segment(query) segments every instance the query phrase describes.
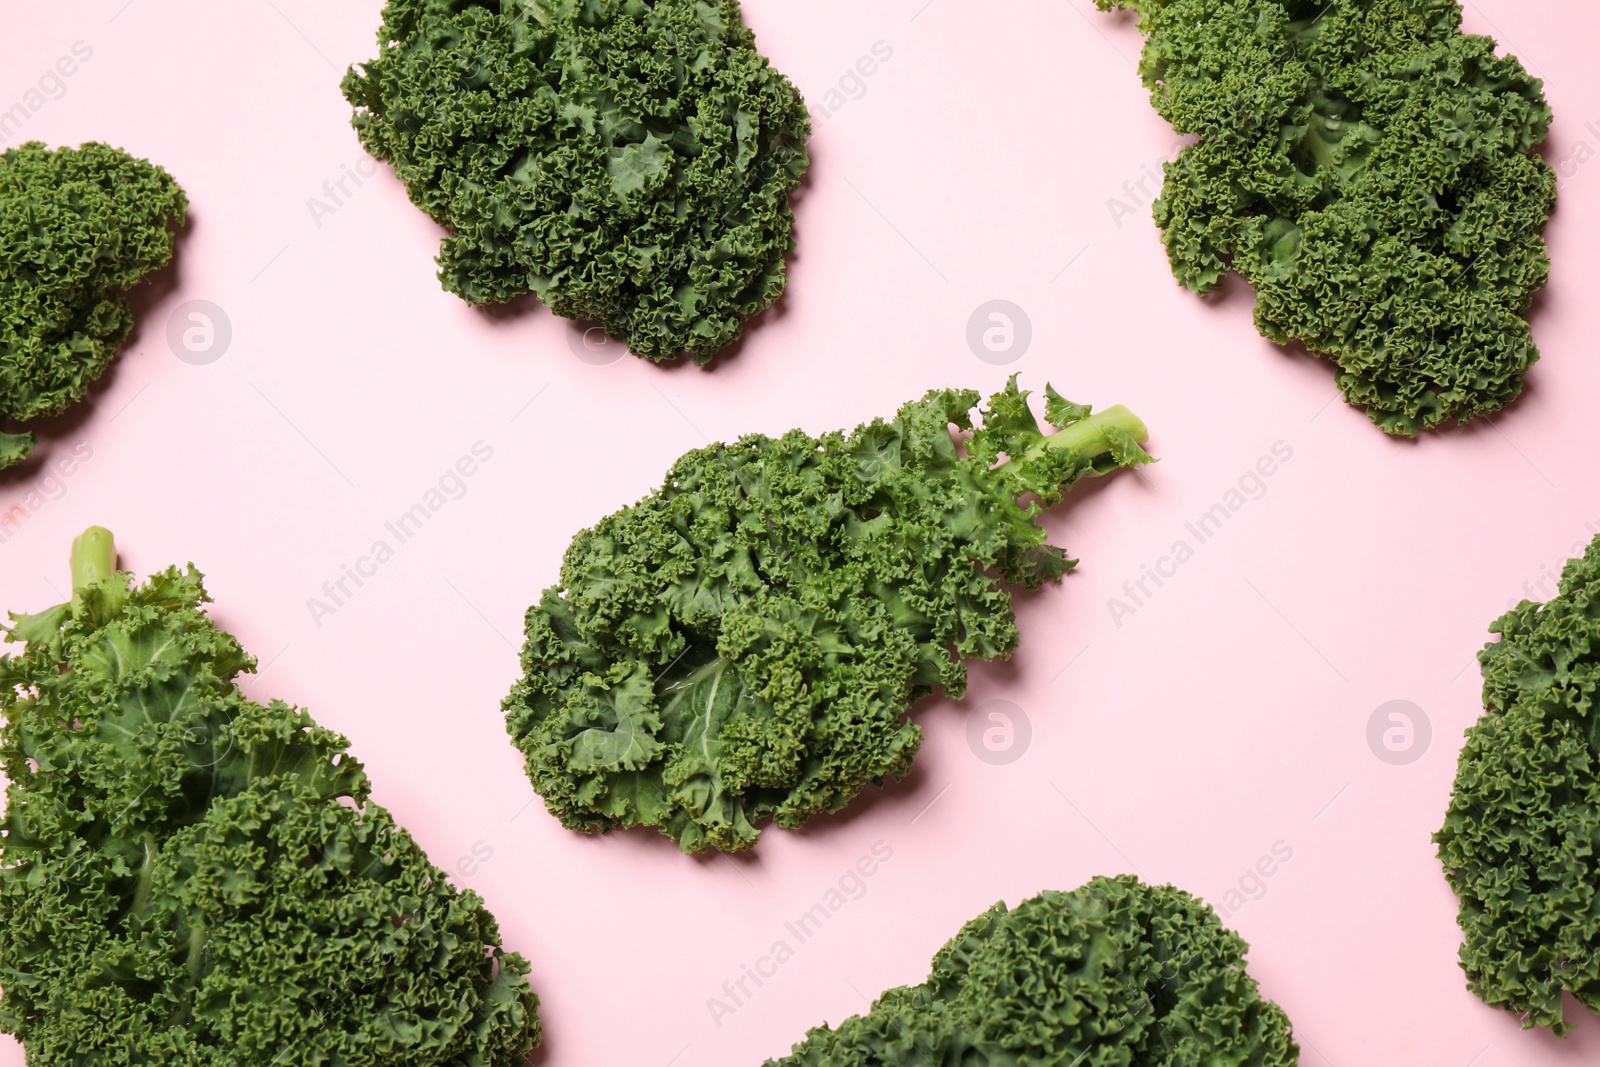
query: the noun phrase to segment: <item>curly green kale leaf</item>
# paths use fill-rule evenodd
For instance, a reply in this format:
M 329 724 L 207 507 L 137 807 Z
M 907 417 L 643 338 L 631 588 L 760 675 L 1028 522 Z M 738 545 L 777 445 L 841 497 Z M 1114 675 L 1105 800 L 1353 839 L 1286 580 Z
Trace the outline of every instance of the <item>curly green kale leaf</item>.
M 122 348 L 133 326 L 133 315 L 120 294 L 171 260 L 175 225 L 185 220 L 188 204 L 184 194 L 165 170 L 102 143 L 52 150 L 35 141 L 0 154 L 0 424 L 58 415 L 81 397 Z M 0 469 L 22 461 L 37 444 L 33 433 L 0 433 Z
M 305 712 L 276 701 L 263 706 L 242 696 L 234 680 L 255 663 L 200 610 L 207 598 L 199 572 L 170 569 L 137 586 L 127 573 L 114 573 L 110 534 L 92 529 L 74 546 L 74 600 L 38 615 L 16 616 L 7 640 L 27 642 L 25 652 L 0 659 L 0 760 L 9 783 L 0 854 L 0 1028 L 23 1041 L 32 1067 L 126 1064 L 388 1067 L 521 1067 L 538 1038 L 537 999 L 527 986 L 525 960 L 500 948 L 496 923 L 472 892 L 457 892 L 385 809 L 368 801 L 369 781 L 342 737 L 316 725 Z
M 1467 731 L 1445 824 L 1435 837 L 1448 880 L 1459 899 L 1458 921 L 1466 935 L 1459 956 L 1471 990 L 1488 1003 L 1522 1014 L 1525 1027 L 1547 1026 L 1564 1035 L 1563 989 L 1592 1011 L 1600 1011 L 1600 884 L 1600 720 L 1593 703 L 1600 684 L 1600 538 L 1581 557 L 1568 561 L 1556 597 L 1544 605 L 1524 601 L 1489 627 L 1502 638 L 1480 651 L 1485 715 Z
M 809 117 L 798 91 L 757 52 L 736 0 L 487 0 L 444 4 L 431 0 L 388 0 L 379 37 L 380 56 L 347 74 L 342 89 L 356 109 L 354 124 L 367 151 L 392 163 L 414 202 L 451 233 L 441 244 L 439 277 L 445 288 L 474 304 L 502 302 L 532 291 L 557 315 L 597 321 L 642 357 L 662 362 L 689 353 L 700 363 L 739 337 L 744 320 L 772 305 L 784 290 L 786 257 L 794 247 L 790 198 L 808 165 Z
M 749 849 L 763 817 L 793 829 L 818 812 L 840 810 L 865 787 L 904 775 L 922 736 L 905 715 L 910 705 L 939 686 L 956 698 L 966 691 L 966 660 L 1006 657 L 1018 643 L 1006 582 L 1031 587 L 1060 578 L 1073 564 L 1035 521 L 1078 477 L 1145 462 L 1143 424 L 1123 407 L 1094 415 L 1050 392 L 1049 412 L 1059 432 L 1043 433 L 1014 379 L 991 402 L 964 449 L 950 427 L 970 430 L 978 393 L 943 389 L 848 434 L 754 436 L 689 452 L 676 463 L 658 491 L 576 536 L 566 554 L 560 579 L 527 614 L 522 679 L 506 698 L 507 724 L 537 791 L 564 825 L 587 833 L 638 825 L 657 826 L 687 851 Z
M 1047 891 L 1009 911 L 1000 903 L 971 922 L 933 958 L 930 976 L 923 984 L 885 991 L 867 1014 L 846 1019 L 837 1029 L 818 1027 L 784 1059 L 768 1061 L 766 1067 L 902 1067 L 965 1063 L 1114 1067 L 1181 1067 L 1202 1064 L 1292 1067 L 1299 1059 L 1288 1018 L 1275 1003 L 1261 998 L 1256 982 L 1245 972 L 1246 943 L 1199 900 L 1171 886 L 1154 887 L 1124 876 L 1095 879 L 1071 893 Z
M 1264 335 L 1281 345 L 1293 339 L 1336 362 L 1338 387 L 1385 431 L 1400 435 L 1496 411 L 1519 395 L 1522 375 L 1538 357 L 1526 318 L 1533 295 L 1546 284 L 1549 266 L 1542 235 L 1555 203 L 1555 173 L 1535 152 L 1552 122 L 1541 86 L 1513 57 L 1497 58 L 1492 39 L 1462 34 L 1458 0 L 1096 0 L 1101 8 L 1133 8 L 1147 37 L 1140 70 L 1156 108 L 1181 133 L 1199 137 L 1165 168 L 1165 189 L 1153 208 L 1176 278 L 1197 293 L 1212 290 L 1231 266 L 1256 288 L 1255 322 Z

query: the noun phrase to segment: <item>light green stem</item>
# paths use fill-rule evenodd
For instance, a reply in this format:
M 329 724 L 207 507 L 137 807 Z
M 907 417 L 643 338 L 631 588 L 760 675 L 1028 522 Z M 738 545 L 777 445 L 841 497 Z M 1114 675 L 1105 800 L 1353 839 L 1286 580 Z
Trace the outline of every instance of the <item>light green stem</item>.
M 113 534 L 103 527 L 93 526 L 86 530 L 74 540 L 71 552 L 72 583 L 75 592 L 115 574 L 116 551 Z
M 200 977 L 201 967 L 206 940 L 206 927 L 202 920 L 190 929 L 186 968 L 191 980 L 197 981 Z
M 1144 423 L 1125 406 L 1115 405 L 1079 421 L 1045 438 L 1030 451 L 1039 452 L 1048 449 L 1065 449 L 1077 452 L 1091 459 L 1109 451 L 1112 447 L 1104 432 L 1107 427 L 1116 427 L 1141 444 L 1148 440 L 1149 432 Z
M 134 917 L 142 917 L 147 909 L 153 878 L 157 847 L 153 835 L 146 832 L 143 839 L 145 855 L 137 878 L 131 912 Z

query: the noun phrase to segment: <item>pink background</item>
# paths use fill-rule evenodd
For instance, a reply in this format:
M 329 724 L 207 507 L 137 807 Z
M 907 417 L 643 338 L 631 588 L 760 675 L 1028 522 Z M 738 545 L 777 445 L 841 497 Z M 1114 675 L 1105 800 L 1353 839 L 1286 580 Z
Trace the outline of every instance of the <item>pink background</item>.
M 1592 6 L 1478 0 L 1465 15 L 1544 77 L 1557 117 L 1547 156 L 1569 163 L 1549 241 L 1555 272 L 1533 323 L 1544 354 L 1521 401 L 1496 419 L 1415 443 L 1389 439 L 1338 401 L 1329 366 L 1259 339 L 1243 285 L 1203 302 L 1173 284 L 1142 194 L 1120 220 L 1110 205 L 1174 147 L 1130 66 L 1140 43 L 1129 19 L 1095 13 L 1087 0 L 1018 0 L 979 18 L 957 0 L 746 2 L 760 45 L 819 111 L 789 296 L 716 371 L 576 359 L 573 327 L 539 309 L 491 317 L 440 291 L 432 262 L 439 234 L 383 167 L 334 213 L 315 220 L 306 201 L 364 159 L 336 84 L 347 64 L 373 55 L 380 0 L 331 5 L 302 0 L 90 0 L 15 8 L 0 46 L 0 108 L 19 100 L 79 40 L 94 54 L 11 141 L 113 142 L 170 168 L 196 205 L 176 271 L 141 301 L 143 330 L 87 407 L 48 428 L 47 463 L 86 443 L 93 456 L 63 480 L 35 468 L 0 482 L 0 509 L 23 518 L 0 549 L 0 604 L 33 611 L 65 598 L 67 542 L 89 522 L 110 525 L 137 573 L 192 559 L 207 573 L 217 615 L 267 666 L 248 692 L 299 702 L 351 738 L 376 791 L 442 867 L 486 898 L 543 997 L 547 1063 L 752 1067 L 892 985 L 922 980 L 931 953 L 987 905 L 1130 870 L 1220 902 L 1243 881 L 1255 896 L 1227 920 L 1252 943 L 1251 972 L 1293 1018 L 1307 1064 L 1547 1065 L 1595 1061 L 1600 1020 L 1562 1043 L 1473 998 L 1456 964 L 1455 906 L 1428 839 L 1442 820 L 1461 732 L 1479 713 L 1475 656 L 1490 621 L 1600 529 L 1595 405 L 1600 162 L 1573 165 L 1600 145 L 1600 87 Z M 1159 465 L 1074 497 L 1048 523 L 1083 566 L 1060 587 L 1017 600 L 1024 641 L 1013 663 L 976 668 L 968 707 L 932 700 L 918 708 L 928 736 L 911 778 L 802 833 L 768 832 L 753 859 L 688 859 L 648 833 L 590 839 L 562 830 L 533 797 L 497 708 L 515 673 L 522 611 L 554 577 L 570 535 L 653 487 L 673 457 L 709 438 L 854 425 L 938 385 L 997 388 L 1011 371 L 1095 404 L 1128 403 L 1151 425 Z M 479 440 L 494 450 L 466 489 L 320 627 L 306 603 Z M 754 997 L 717 1025 L 707 1005 L 879 841 L 894 857 Z M 1293 457 L 1134 614 L 1115 621 L 1107 604 L 1280 441 Z M 980 362 L 964 340 L 969 314 L 996 297 L 1018 303 L 1032 320 L 1033 346 L 1008 368 Z M 1432 722 L 1432 747 L 1406 767 L 1380 762 L 1365 740 L 1373 710 L 1395 699 L 1414 701 Z M 233 344 L 209 366 L 174 359 L 165 328 L 177 305 L 200 298 L 226 310 Z M 1032 722 L 1032 746 L 1009 766 L 977 759 L 965 729 L 973 705 L 1012 701 Z M 830 116 L 820 106 L 879 41 L 893 54 Z M 1249 872 L 1276 845 L 1293 857 L 1257 884 Z

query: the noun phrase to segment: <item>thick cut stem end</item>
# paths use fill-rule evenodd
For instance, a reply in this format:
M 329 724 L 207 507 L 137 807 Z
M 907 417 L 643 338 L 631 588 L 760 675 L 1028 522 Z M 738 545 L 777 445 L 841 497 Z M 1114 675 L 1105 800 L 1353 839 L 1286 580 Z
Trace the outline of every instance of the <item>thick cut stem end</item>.
M 71 553 L 72 584 L 75 591 L 108 578 L 116 572 L 116 551 L 113 534 L 103 527 L 92 526 L 74 540 Z
M 1045 438 L 1046 447 L 1071 449 L 1093 458 L 1112 450 L 1112 445 L 1105 432 L 1108 427 L 1122 431 L 1140 445 L 1148 440 L 1149 432 L 1142 420 L 1125 406 L 1115 405 L 1079 421 Z

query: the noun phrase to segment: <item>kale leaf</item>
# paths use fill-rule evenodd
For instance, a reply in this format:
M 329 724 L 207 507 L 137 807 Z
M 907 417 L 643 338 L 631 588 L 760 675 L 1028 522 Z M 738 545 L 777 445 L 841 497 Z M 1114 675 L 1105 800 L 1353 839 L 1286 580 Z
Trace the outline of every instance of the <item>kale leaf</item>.
M 768 1061 L 766 1067 L 923 1067 L 930 1064 L 1055 1065 L 1062 1067 L 1174 1067 L 1203 1064 L 1293 1067 L 1299 1052 L 1283 1009 L 1260 996 L 1257 984 L 1245 971 L 1246 942 L 1222 925 L 1210 907 L 1172 886 L 1149 886 L 1130 876 L 1098 878 L 1071 892 L 1047 891 L 1009 911 L 1000 903 L 969 923 L 935 957 L 924 984 L 887 990 L 865 1015 L 849 1017 L 835 1029 L 818 1027 L 784 1059 Z
M 475 304 L 503 302 L 531 291 L 558 315 L 597 321 L 638 355 L 662 362 L 689 353 L 700 363 L 739 337 L 745 320 L 773 304 L 783 291 L 793 222 L 790 198 L 808 164 L 809 117 L 798 91 L 757 52 L 736 0 L 490 0 L 445 4 L 429 0 L 388 0 L 379 37 L 380 57 L 347 73 L 342 89 L 356 110 L 353 122 L 368 152 L 393 164 L 414 203 L 450 232 L 441 245 L 439 278 L 446 289 Z
M 0 469 L 22 461 L 38 443 L 33 432 L 4 433 L 3 422 L 19 423 L 59 414 L 82 396 L 122 348 L 133 327 L 133 313 L 120 294 L 169 261 L 174 243 L 173 225 L 186 219 L 188 201 L 173 179 L 159 167 L 101 143 L 51 150 L 37 141 L 0 153 Z
M 972 430 L 976 391 L 939 390 L 849 434 L 754 436 L 689 452 L 673 466 L 660 490 L 577 535 L 566 553 L 560 579 L 527 614 L 522 679 L 506 698 L 507 724 L 537 791 L 564 825 L 587 833 L 638 825 L 657 826 L 687 851 L 749 849 L 763 817 L 786 829 L 845 806 L 866 786 L 904 775 L 920 742 L 920 728 L 904 719 L 909 706 L 938 687 L 956 698 L 966 691 L 966 661 L 1010 655 L 1019 639 L 1005 583 L 1031 587 L 1060 578 L 1073 564 L 1035 521 L 1079 477 L 1146 462 L 1143 423 L 1120 406 L 1096 415 L 1049 390 L 1047 412 L 1059 432 L 1045 436 L 1012 378 L 963 449 L 950 429 Z
M 1600 537 L 1564 568 L 1557 597 L 1544 604 L 1524 601 L 1489 627 L 1502 638 L 1480 651 L 1485 714 L 1466 732 L 1446 821 L 1434 837 L 1448 879 L 1459 900 L 1458 921 L 1465 934 L 1459 957 L 1471 990 L 1488 1003 L 1522 1014 L 1524 1027 L 1545 1026 L 1564 1035 L 1563 989 L 1592 1011 L 1600 1011 L 1600 861 L 1594 849 L 1600 838 L 1600 722 L 1593 703 L 1600 684 L 1600 542 Z
M 1496 58 L 1494 40 L 1462 33 L 1458 0 L 1095 0 L 1101 8 L 1132 7 L 1148 37 L 1139 69 L 1156 108 L 1179 133 L 1198 137 L 1165 167 L 1165 187 L 1153 210 L 1179 282 L 1200 294 L 1214 289 L 1231 266 L 1256 288 L 1255 323 L 1262 334 L 1281 345 L 1293 339 L 1336 362 L 1338 387 L 1385 431 L 1403 435 L 1496 411 L 1519 395 L 1522 375 L 1539 356 L 1526 319 L 1533 295 L 1546 284 L 1549 266 L 1542 234 L 1554 206 L 1555 174 L 1535 151 L 1552 122 L 1541 86 L 1513 57 Z
M 527 985 L 524 959 L 501 949 L 496 923 L 472 892 L 457 892 L 384 808 L 368 800 L 369 780 L 341 737 L 279 700 L 263 705 L 244 698 L 234 681 L 255 662 L 199 609 L 207 598 L 199 572 L 172 568 L 137 586 L 129 573 L 114 573 L 110 534 L 94 528 L 74 546 L 74 599 L 35 616 L 16 616 L 7 640 L 27 642 L 25 652 L 0 659 L 0 759 L 9 782 L 0 851 L 0 1028 L 22 1039 L 32 1067 L 131 1064 L 388 1067 L 521 1067 L 538 1038 L 537 999 Z

